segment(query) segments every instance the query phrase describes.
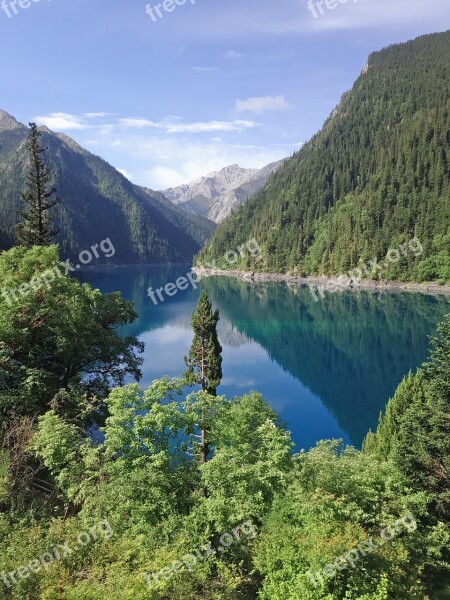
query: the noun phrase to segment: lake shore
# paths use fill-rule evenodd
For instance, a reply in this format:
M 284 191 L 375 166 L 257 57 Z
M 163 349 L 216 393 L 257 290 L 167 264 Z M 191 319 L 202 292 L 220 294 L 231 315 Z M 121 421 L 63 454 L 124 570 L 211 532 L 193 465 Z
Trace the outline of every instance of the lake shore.
M 387 291 L 394 292 L 415 292 L 432 295 L 450 295 L 450 285 L 440 285 L 434 282 L 424 283 L 361 279 L 357 279 L 346 276 L 330 277 L 326 276 L 308 277 L 304 277 L 286 274 L 275 274 L 269 273 L 247 272 L 239 270 L 233 270 L 211 269 L 199 268 L 194 266 L 192 269 L 199 277 L 222 276 L 227 276 L 236 278 L 251 282 L 282 282 L 299 285 L 314 286 L 320 291 L 336 292 L 348 290 L 359 290 L 379 292 Z

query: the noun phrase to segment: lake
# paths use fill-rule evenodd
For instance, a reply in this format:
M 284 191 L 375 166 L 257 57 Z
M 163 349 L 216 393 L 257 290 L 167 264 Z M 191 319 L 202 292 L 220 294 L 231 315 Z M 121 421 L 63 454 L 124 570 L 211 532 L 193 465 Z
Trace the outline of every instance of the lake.
M 218 329 L 223 351 L 223 379 L 218 393 L 231 397 L 255 390 L 260 392 L 287 424 L 297 449 L 313 447 L 318 439 L 341 438 L 359 448 L 368 430 L 376 427 L 379 415 L 404 375 L 418 367 L 427 357 L 429 345 L 428 335 L 435 335 L 437 325 L 450 310 L 449 297 L 407 293 L 344 292 L 326 295 L 317 302 L 308 288 L 282 283 L 252 283 L 228 277 L 203 278 L 196 291 L 191 287 L 155 305 L 147 294 L 147 288 L 157 289 L 187 273 L 189 265 L 170 267 L 133 266 L 87 270 L 78 273 L 78 278 L 105 292 L 120 290 L 123 296 L 135 303 L 139 318 L 122 332 L 138 336 L 145 344 L 142 387 L 164 375 L 179 377 L 184 369 L 184 356 L 188 354 L 193 335 L 189 322 L 201 289 L 205 289 L 221 316 Z

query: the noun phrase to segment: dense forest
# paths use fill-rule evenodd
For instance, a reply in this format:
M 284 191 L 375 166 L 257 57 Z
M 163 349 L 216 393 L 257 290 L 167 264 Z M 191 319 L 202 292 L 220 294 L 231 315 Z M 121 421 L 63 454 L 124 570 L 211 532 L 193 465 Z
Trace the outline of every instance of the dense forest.
M 6 600 L 147 600 L 151 599 L 256 600 L 446 600 L 450 593 L 449 468 L 450 316 L 443 319 L 426 365 L 404 379 L 389 404 L 376 432 L 368 432 L 362 452 L 335 441 L 321 441 L 311 451 L 294 454 L 289 432 L 261 395 L 254 391 L 232 399 L 214 395 L 221 374 L 221 349 L 214 330 L 219 316 L 204 293 L 192 321 L 195 335 L 185 374 L 178 379 L 160 378 L 144 391 L 136 384 L 123 385 L 125 377 L 139 378 L 142 346 L 134 336 L 120 338 L 116 327 L 132 322 L 136 314 L 132 304 L 116 293 L 104 295 L 62 273 L 49 286 L 27 283 L 53 269 L 59 255 L 56 246 L 28 248 L 20 247 L 0 253 L 0 277 L 6 289 L 23 291 L 0 298 L 0 597 Z M 200 358 L 207 356 L 206 367 L 199 370 Z
M 274 174 L 268 184 L 218 228 L 216 233 L 197 258 L 198 263 L 205 264 L 215 259 L 220 267 L 230 268 L 221 257 L 247 239 L 256 238 L 263 249 L 262 260 L 255 261 L 243 256 L 234 266 L 242 269 L 299 274 L 345 274 L 377 258 L 382 268 L 361 273 L 363 277 L 424 281 L 450 281 L 450 32 L 424 36 L 408 43 L 395 45 L 371 55 L 365 68 L 351 90 L 346 93 L 321 130 Z M 424 251 L 419 257 L 412 253 L 400 251 L 397 259 L 383 264 L 389 250 L 396 251 L 413 238 L 419 239 Z
M 63 256 L 77 261 L 80 252 L 90 249 L 91 245 L 108 238 L 113 242 L 116 253 L 106 261 L 102 255 L 100 261 L 120 264 L 139 263 L 188 263 L 214 230 L 214 224 L 204 218 L 187 214 L 173 205 L 162 194 L 134 185 L 104 160 L 88 152 L 64 134 L 56 134 L 41 126 L 42 146 L 46 149 L 45 158 L 52 183 L 63 201 L 55 208 L 55 225 L 59 232 L 57 239 Z M 30 130 L 3 111 L 0 111 L 0 249 L 8 249 L 14 244 L 18 210 L 22 208 L 21 197 L 29 162 L 25 143 Z

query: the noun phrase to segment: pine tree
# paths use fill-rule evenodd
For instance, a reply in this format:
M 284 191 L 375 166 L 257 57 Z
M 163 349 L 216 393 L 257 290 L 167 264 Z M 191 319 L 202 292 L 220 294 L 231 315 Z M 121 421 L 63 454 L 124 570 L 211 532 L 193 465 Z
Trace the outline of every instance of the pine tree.
M 196 309 L 192 316 L 191 322 L 194 332 L 194 337 L 188 357 L 184 357 L 187 368 L 184 374 L 185 381 L 191 385 L 200 383 L 202 390 L 216 397 L 216 390 L 220 383 L 222 376 L 222 359 L 221 355 L 222 349 L 217 336 L 217 324 L 220 318 L 218 310 L 212 311 L 212 304 L 207 295 L 203 290 Z M 209 452 L 209 445 L 207 439 L 207 432 L 204 423 L 200 423 L 201 435 L 200 451 L 202 464 L 206 463 Z
M 450 423 L 449 418 L 450 396 L 450 314 L 438 327 L 440 338 L 432 338 L 433 348 L 430 360 L 416 375 L 409 374 L 398 387 L 393 397 L 388 403 L 385 414 L 381 416 L 378 428 L 375 434 L 370 433 L 364 444 L 364 451 L 373 452 L 384 458 L 391 458 L 408 481 L 410 486 L 418 491 L 426 490 L 429 495 L 430 512 L 440 519 L 447 520 L 450 516 Z
M 21 195 L 22 201 L 27 205 L 27 209 L 18 211 L 19 216 L 24 220 L 17 225 L 16 233 L 18 244 L 28 247 L 35 245 L 46 246 L 50 245 L 58 231 L 51 229 L 52 216 L 50 212 L 60 201 L 57 197 L 53 197 L 57 190 L 49 187 L 50 176 L 42 156 L 46 149 L 39 144 L 39 139 L 42 134 L 38 129 L 36 123 L 30 123 L 30 130 L 27 145 L 31 164 L 29 173 L 26 182 L 25 190 Z

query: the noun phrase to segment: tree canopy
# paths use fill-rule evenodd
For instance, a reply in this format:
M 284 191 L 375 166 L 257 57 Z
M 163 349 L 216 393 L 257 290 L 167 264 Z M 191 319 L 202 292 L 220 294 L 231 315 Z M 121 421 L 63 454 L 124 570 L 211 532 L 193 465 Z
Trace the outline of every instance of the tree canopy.
M 65 273 L 65 265 L 60 262 L 56 246 L 44 247 L 35 246 L 30 249 L 18 247 L 0 254 L 0 278 L 3 287 L 0 293 L 0 417 L 6 421 L 10 416 L 25 415 L 34 416 L 45 413 L 52 404 L 65 406 L 63 410 L 73 414 L 79 411 L 80 397 L 86 403 L 102 402 L 113 385 L 121 385 L 128 374 L 139 378 L 141 359 L 138 355 L 143 345 L 134 337 L 123 337 L 116 332 L 118 327 L 131 322 L 137 317 L 132 303 L 122 299 L 119 293 L 103 295 L 86 284 L 82 284 Z

